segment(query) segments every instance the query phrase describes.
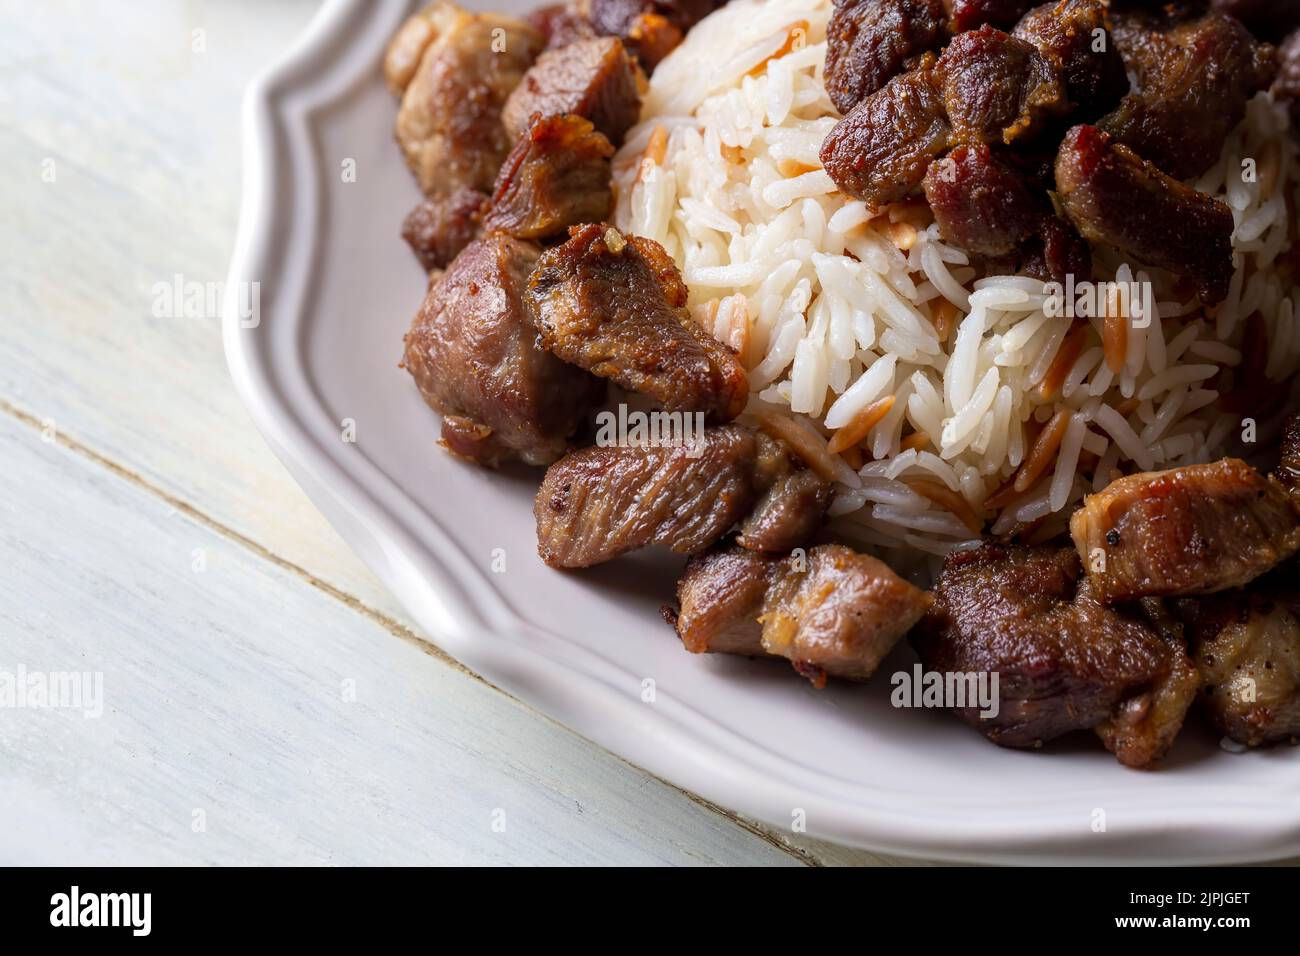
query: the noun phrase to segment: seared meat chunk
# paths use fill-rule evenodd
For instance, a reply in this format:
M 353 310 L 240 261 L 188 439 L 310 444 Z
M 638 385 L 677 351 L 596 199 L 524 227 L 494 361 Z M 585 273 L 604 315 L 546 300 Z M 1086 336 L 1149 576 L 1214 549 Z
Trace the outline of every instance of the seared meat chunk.
M 825 83 L 830 100 L 842 114 L 847 114 L 866 97 L 880 89 L 904 68 L 907 61 L 927 51 L 939 48 L 947 38 L 943 0 L 835 0 L 835 9 L 827 28 L 827 49 L 825 63 Z
M 1300 611 L 1297 607 L 1296 574 L 1300 568 L 1289 568 L 1289 580 L 1261 581 L 1243 590 L 1226 592 L 1203 599 L 1178 601 L 1180 612 L 1186 617 L 1195 661 L 1205 680 L 1204 708 L 1216 728 L 1231 740 L 1253 747 L 1272 742 L 1292 740 L 1300 736 Z
M 785 553 L 807 544 L 823 525 L 832 495 L 832 485 L 810 469 L 799 469 L 779 477 L 763 493 L 752 513 L 743 523 L 738 543 L 747 549 L 771 553 Z
M 590 224 L 572 229 L 570 240 L 544 253 L 530 279 L 527 296 L 531 313 L 544 347 L 566 361 L 655 399 L 665 409 L 682 412 L 703 412 L 720 421 L 730 420 L 742 411 L 748 398 L 747 375 L 733 352 L 694 323 L 685 309 L 688 292 L 671 257 L 653 240 L 623 235 L 610 226 Z
M 924 179 L 925 195 L 944 239 L 976 255 L 999 256 L 1009 254 L 1038 231 L 1039 224 L 1050 210 L 1045 193 L 1035 188 L 1014 168 L 1002 160 L 986 145 L 961 146 L 931 164 Z
M 976 29 L 986 24 L 998 27 L 1011 26 L 1034 5 L 1033 0 L 943 0 L 950 16 L 949 27 L 954 34 Z
M 1054 0 L 1030 11 L 1016 26 L 1013 35 L 1034 45 L 1047 62 L 1057 70 L 1063 82 L 1076 120 L 1090 121 L 1114 107 L 1130 88 L 1123 60 L 1107 31 L 1105 6 L 1098 0 Z
M 824 545 L 780 559 L 735 547 L 717 549 L 690 561 L 677 589 L 681 607 L 676 626 L 686 648 L 692 652 L 763 653 L 788 659 L 797 671 L 820 687 L 828 675 L 858 680 L 869 678 L 889 651 L 929 608 L 931 597 L 895 575 L 884 563 L 840 545 Z
M 978 705 L 958 709 L 959 715 L 998 745 L 1032 748 L 1071 731 L 1091 728 L 1127 716 L 1130 706 L 1145 718 L 1141 706 L 1121 704 L 1172 680 L 1184 652 L 1158 635 L 1147 623 L 1102 604 L 1074 552 L 1067 548 L 1027 548 L 987 544 L 977 550 L 953 553 L 946 559 L 933 606 L 914 633 L 912 641 L 927 671 L 998 674 L 998 714 L 982 719 Z M 1123 743 L 1116 754 L 1122 759 L 1148 758 L 1147 749 Z M 1160 726 L 1167 727 L 1173 716 L 1162 711 Z M 1117 731 L 1109 740 L 1121 744 Z M 1159 738 L 1173 738 L 1165 729 Z
M 1200 175 L 1218 160 L 1227 135 L 1243 119 L 1247 102 L 1256 92 L 1268 88 L 1277 69 L 1274 49 L 1256 41 L 1237 19 L 1213 11 L 1193 20 L 1135 15 L 1115 34 L 1129 70 L 1135 77 L 1135 90 L 1126 96 L 1116 110 L 1098 122 L 1098 126 L 1175 179 L 1184 180 Z
M 1065 212 L 1084 237 L 1092 241 L 1109 243 L 1143 263 L 1175 272 L 1196 282 L 1202 301 L 1212 305 L 1226 297 L 1233 270 L 1231 239 L 1235 225 L 1228 206 L 1171 178 L 1096 127 L 1078 125 L 1070 130 L 1061 146 L 1056 165 L 1057 189 Z
M 1078 281 L 1090 279 L 1092 270 L 1091 250 L 1072 224 L 1058 216 L 1048 216 L 1040 221 L 1037 234 L 1021 247 L 1019 264 L 1012 272 L 1021 272 L 1045 282 L 1055 281 L 1064 284 L 1071 275 Z
M 484 224 L 486 229 L 503 231 L 520 238 L 538 239 L 562 234 L 571 226 L 608 217 L 613 200 L 610 178 L 613 147 L 604 135 L 596 131 L 588 120 L 571 114 L 547 117 L 536 116 L 502 165 Z
M 764 599 L 762 645 L 768 653 L 788 658 L 797 671 L 821 687 L 827 675 L 862 680 L 871 676 L 885 656 L 928 610 L 933 598 L 900 578 L 883 562 L 840 545 L 821 545 L 810 550 L 806 556 L 796 553 L 785 559 Z
M 531 12 L 526 19 L 544 37 L 546 49 L 556 49 L 581 40 L 591 39 L 598 36 L 589 19 L 589 2 L 585 0 L 572 0 L 546 5 Z
M 647 70 L 652 71 L 657 64 L 678 45 L 693 26 L 720 5 L 711 0 L 606 0 L 590 0 L 591 20 L 597 32 L 602 35 L 619 37 Z
M 490 466 L 514 457 L 534 466 L 550 463 L 565 453 L 566 441 L 605 390 L 599 380 L 539 349 L 522 297 L 527 277 L 541 251 L 534 245 L 497 234 L 470 243 L 453 261 L 444 276 L 432 284 L 405 340 L 404 365 L 414 378 L 426 402 L 443 416 L 443 440 L 451 451 Z
M 488 198 L 484 193 L 469 187 L 462 187 L 451 194 L 424 200 L 405 218 L 402 228 L 402 235 L 426 271 L 445 268 L 478 233 Z
M 1300 123 L 1300 29 L 1288 36 L 1278 50 L 1278 58 L 1279 66 L 1277 78 L 1273 88 L 1274 97 L 1287 104 L 1293 123 Z
M 501 119 L 511 143 L 524 133 L 535 113 L 545 116 L 574 113 L 587 119 L 616 146 L 620 144 L 625 133 L 638 120 L 640 109 L 640 88 L 645 80 L 640 68 L 618 38 L 603 37 L 577 42 L 544 52 L 524 76 L 505 104 Z
M 904 198 L 919 188 L 931 162 L 949 149 L 951 132 L 943 100 L 933 77 L 934 58 L 928 55 L 917 68 L 893 78 L 881 89 L 867 97 L 830 131 L 820 148 L 820 158 L 826 172 L 842 191 L 877 208 Z
M 1070 109 L 1065 88 L 1054 66 L 1045 59 L 1032 44 L 989 26 L 957 35 L 938 59 L 935 71 L 955 140 L 968 143 L 1012 143 L 1023 138 L 1030 138 L 1043 129 L 1052 118 L 1064 115 Z
M 384 64 L 391 85 L 402 90 L 395 135 L 423 193 L 431 197 L 450 195 L 463 187 L 489 192 L 501 163 L 516 138 L 501 128 L 502 107 L 544 45 L 540 34 L 521 20 L 493 14 L 471 14 L 451 3 L 441 0 L 417 14 L 394 37 Z
M 1165 640 L 1169 666 L 1153 685 L 1120 702 L 1109 717 L 1094 729 L 1105 745 L 1126 766 L 1138 768 L 1149 767 L 1169 751 L 1202 685 L 1201 674 L 1188 657 L 1184 643 Z
M 780 558 L 737 547 L 718 547 L 691 558 L 677 586 L 678 610 L 675 626 L 685 648 L 692 653 L 723 653 L 756 656 L 763 655 L 761 618 L 764 597 L 776 571 L 780 566 Z
M 575 451 L 549 468 L 534 501 L 539 553 L 548 565 L 558 568 L 586 568 L 649 545 L 662 545 L 678 553 L 693 554 L 716 542 L 747 513 L 754 500 L 753 474 L 756 452 L 755 439 L 748 429 L 732 425 L 707 429 L 698 443 L 604 447 L 594 446 Z
M 1300 496 L 1300 413 L 1290 415 L 1286 423 L 1282 439 L 1280 462 L 1272 477 L 1278 483 L 1294 496 Z
M 1111 602 L 1154 596 L 1206 594 L 1244 585 L 1300 550 L 1300 507 L 1278 486 L 1238 459 L 1224 459 L 1213 463 L 1121 477 L 1097 494 L 1089 495 L 1071 519 L 1071 535 L 1100 599 Z

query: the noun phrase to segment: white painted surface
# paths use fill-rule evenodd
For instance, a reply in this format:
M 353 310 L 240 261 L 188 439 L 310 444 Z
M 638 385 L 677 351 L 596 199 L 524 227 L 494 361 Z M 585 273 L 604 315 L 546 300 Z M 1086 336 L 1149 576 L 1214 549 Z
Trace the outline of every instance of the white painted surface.
M 397 606 L 307 502 L 249 424 L 228 382 L 216 318 L 154 318 L 152 287 L 177 275 L 206 282 L 224 277 L 239 198 L 237 114 L 243 84 L 288 44 L 314 11 L 312 2 L 50 2 L 36 6 L 0 2 L 0 209 L 0 563 L 0 669 L 102 671 L 107 710 L 97 721 L 64 710 L 0 709 L 0 863 L 156 862 L 893 863 L 872 854 L 769 834 L 717 811 L 610 756 L 422 647 Z M 356 680 L 356 702 L 343 701 L 341 681 Z M 497 807 L 506 811 L 504 834 L 490 826 Z M 205 811 L 206 832 L 193 831 L 193 811 Z M 202 549 L 207 569 L 194 572 L 194 549 Z M 40 440 L 47 423 L 59 442 Z

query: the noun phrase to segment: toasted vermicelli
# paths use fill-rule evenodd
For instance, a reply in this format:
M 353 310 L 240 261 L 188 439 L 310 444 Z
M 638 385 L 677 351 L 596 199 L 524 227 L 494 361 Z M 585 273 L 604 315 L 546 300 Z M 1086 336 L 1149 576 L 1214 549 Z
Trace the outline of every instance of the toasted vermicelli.
M 840 192 L 820 166 L 819 147 L 839 118 L 826 93 L 823 73 L 830 0 L 734 0 L 694 27 L 683 44 L 657 67 L 646 92 L 642 117 L 615 159 L 616 225 L 660 242 L 673 257 L 715 335 L 738 350 L 751 376 L 751 413 L 838 484 L 832 514 L 867 545 L 942 554 L 990 532 L 1057 526 L 1051 520 L 1120 473 L 1206 461 L 1230 451 L 1243 412 L 1285 392 L 1294 396 L 1300 350 L 1295 288 L 1278 259 L 1295 238 L 1296 158 L 1288 113 L 1264 93 L 1254 98 L 1216 163 L 1194 185 L 1226 202 L 1234 217 L 1234 275 L 1227 298 L 1212 309 L 1201 308 L 1189 284 L 1094 245 L 1094 277 L 1106 291 L 1093 315 L 1063 315 L 1049 306 L 1058 291 L 1027 275 L 980 276 L 964 252 L 944 242 L 924 200 L 915 197 L 877 211 Z M 1124 289 L 1151 288 L 1150 315 Z M 1257 176 L 1241 176 L 1243 156 L 1257 159 Z M 1276 424 L 1260 422 L 1262 445 Z

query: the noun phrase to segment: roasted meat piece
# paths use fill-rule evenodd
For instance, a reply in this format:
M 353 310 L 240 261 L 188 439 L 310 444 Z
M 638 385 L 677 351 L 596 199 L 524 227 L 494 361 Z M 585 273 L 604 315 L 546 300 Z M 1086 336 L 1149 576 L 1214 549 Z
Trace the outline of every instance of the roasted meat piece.
M 1055 68 L 1063 83 L 1076 121 L 1091 121 L 1114 107 L 1130 88 L 1122 57 L 1107 31 L 1106 8 L 1100 0 L 1054 0 L 1032 9 L 1015 27 L 1013 36 L 1032 43 L 1047 62 Z
M 546 49 L 556 49 L 577 41 L 591 39 L 598 35 L 589 20 L 590 4 L 587 0 L 572 0 L 546 5 L 531 12 L 526 19 L 544 37 Z
M 677 588 L 680 607 L 676 625 L 685 647 L 694 653 L 715 652 L 754 655 L 763 653 L 788 659 L 798 672 L 821 687 L 828 675 L 859 680 L 869 678 L 889 651 L 929 608 L 931 596 L 900 579 L 882 562 L 839 545 L 824 545 L 780 559 L 735 547 L 716 549 L 691 560 Z
M 451 194 L 423 200 L 403 221 L 402 235 L 426 271 L 445 268 L 478 233 L 488 201 L 488 195 L 469 187 L 461 187 Z
M 1281 487 L 1236 458 L 1211 463 L 1118 478 L 1099 493 L 1088 496 L 1071 519 L 1071 535 L 1099 598 L 1110 602 L 1157 596 L 1207 594 L 1244 585 L 1300 550 L 1300 508 Z
M 1096 726 L 1095 731 L 1108 749 L 1127 767 L 1148 768 L 1169 751 L 1202 685 L 1201 673 L 1187 656 L 1185 644 L 1165 640 L 1169 667 L 1153 684 L 1117 704 L 1109 718 Z
M 982 719 L 978 705 L 959 709 L 958 715 L 1002 747 L 1034 747 L 1071 731 L 1116 723 L 1102 733 L 1103 740 L 1117 747 L 1117 756 L 1131 765 L 1143 765 L 1164 749 L 1140 745 L 1135 738 L 1171 740 L 1183 715 L 1173 703 L 1181 699 L 1184 712 L 1191 696 L 1179 697 L 1185 652 L 1138 618 L 1106 606 L 1098 598 L 1075 553 L 1067 548 L 1025 548 L 988 544 L 974 551 L 955 552 L 946 559 L 932 608 L 913 633 L 913 643 L 927 671 L 998 674 L 998 714 Z M 1159 699 L 1158 733 L 1154 724 L 1139 727 L 1152 713 Z M 1154 697 L 1141 703 L 1143 693 Z
M 1060 147 L 1056 165 L 1058 195 L 1068 217 L 1087 240 L 1108 243 L 1144 263 L 1174 272 L 1196 282 L 1202 301 L 1212 305 L 1226 297 L 1233 270 L 1231 238 L 1235 227 L 1231 212 L 1224 204 L 1173 179 L 1095 126 L 1072 127 Z
M 597 379 L 538 348 L 522 297 L 528 275 L 541 251 L 535 245 L 498 234 L 474 241 L 459 254 L 442 277 L 431 286 L 405 340 L 404 366 L 413 376 L 426 402 L 443 416 L 442 437 L 449 450 L 487 465 L 516 458 L 529 464 L 544 465 L 562 456 L 566 443 L 594 403 L 602 399 L 605 387 Z
M 820 686 L 828 675 L 856 679 L 867 679 L 900 638 L 909 631 L 931 605 L 932 597 L 900 578 L 883 562 L 840 545 L 821 545 L 810 550 L 806 556 L 796 553 L 784 560 L 764 598 L 762 643 L 766 652 L 788 658 L 796 670 Z
M 1046 282 L 1066 283 L 1069 275 L 1080 281 L 1090 279 L 1092 271 L 1091 249 L 1070 222 L 1058 216 L 1049 216 L 1040 221 L 1037 233 L 1021 247 L 1018 265 L 1010 271 L 1020 272 Z
M 678 609 L 674 624 L 685 648 L 692 653 L 722 653 L 755 656 L 763 655 L 761 618 L 765 593 L 781 563 L 780 558 L 737 547 L 718 547 L 691 558 L 677 586 Z
M 1233 741 L 1252 747 L 1300 738 L 1300 590 L 1300 567 L 1292 566 L 1241 590 L 1228 591 L 1207 598 L 1178 601 L 1178 611 L 1186 620 L 1196 665 L 1202 673 L 1206 686 L 1203 698 L 1204 708 L 1216 728 Z
M 502 111 L 507 99 L 544 45 L 541 35 L 526 23 L 508 16 L 470 13 L 445 0 L 441 0 L 413 16 L 395 35 L 385 59 L 385 73 L 392 88 L 402 91 L 395 136 L 422 191 L 431 198 L 449 195 L 464 187 L 490 191 L 499 166 L 516 138 L 501 127 Z
M 501 118 L 510 143 L 515 142 L 526 130 L 534 113 L 544 116 L 575 114 L 587 119 L 617 147 L 625 133 L 638 120 L 640 109 L 640 90 L 645 75 L 618 38 L 600 37 L 545 51 L 523 77 L 506 102 Z
M 832 485 L 798 459 L 784 442 L 759 431 L 756 435 L 758 451 L 754 483 L 760 499 L 744 522 L 737 543 L 747 549 L 778 554 L 784 554 L 810 543 L 822 526 L 833 494 Z
M 1294 496 L 1300 496 L 1300 412 L 1289 417 L 1285 426 L 1282 439 L 1280 460 L 1277 468 L 1272 475 L 1273 479 Z
M 729 425 L 707 429 L 697 444 L 588 447 L 571 453 L 549 468 L 534 501 L 539 553 L 548 565 L 558 568 L 589 567 L 645 546 L 660 545 L 682 554 L 695 554 L 717 541 L 747 513 L 754 500 L 753 474 L 757 447 L 752 432 L 739 426 Z
M 500 230 L 520 238 L 537 239 L 561 235 L 571 226 L 590 221 L 601 221 L 609 215 L 613 200 L 610 178 L 613 147 L 604 135 L 596 131 L 589 120 L 568 114 L 546 117 L 536 116 L 502 165 L 484 223 L 486 230 Z
M 976 255 L 1001 256 L 1013 252 L 1038 231 L 1040 222 L 1050 211 L 1046 193 L 1032 184 L 1017 170 L 999 158 L 988 145 L 960 146 L 930 165 L 924 180 L 925 195 L 944 239 Z
M 880 89 L 892 78 L 903 70 L 905 62 L 927 51 L 937 49 L 948 39 L 945 24 L 946 13 L 942 0 L 835 0 L 835 9 L 827 28 L 827 49 L 825 61 L 825 85 L 831 101 L 842 114 L 847 114 L 866 97 Z
M 820 157 L 826 172 L 842 191 L 877 208 L 907 197 L 921 185 L 930 163 L 949 149 L 952 134 L 943 100 L 933 76 L 934 58 L 927 55 L 915 69 L 892 78 L 885 86 L 863 100 L 829 132 L 820 149 Z
M 720 5 L 710 0 L 590 0 L 591 19 L 596 31 L 602 35 L 619 37 L 647 70 L 652 71 L 657 64 L 681 42 L 687 32 L 700 20 Z
M 1129 71 L 1134 77 L 1134 91 L 1126 96 L 1115 111 L 1099 120 L 1097 125 L 1175 179 L 1184 180 L 1200 175 L 1218 160 L 1226 137 L 1245 115 L 1246 102 L 1258 91 L 1269 88 L 1277 69 L 1274 48 L 1256 41 L 1237 19 L 1214 11 L 1193 19 L 1163 12 L 1154 15 L 1134 14 L 1122 18 L 1115 37 Z
M 948 11 L 950 29 L 954 34 L 976 29 L 986 24 L 998 27 L 1011 26 L 1034 5 L 1033 0 L 944 0 L 944 4 Z
M 799 469 L 779 477 L 762 494 L 752 513 L 744 520 L 738 542 L 743 548 L 770 553 L 786 553 L 811 541 L 823 524 L 832 496 L 832 485 L 810 469 Z
M 1067 113 L 1070 105 L 1065 88 L 1054 66 L 1045 59 L 1032 44 L 989 26 L 955 36 L 939 58 L 935 70 L 955 140 L 967 143 L 1010 143 L 1033 137 L 1053 119 Z
M 732 419 L 743 410 L 748 396 L 747 375 L 734 353 L 694 323 L 685 309 L 688 292 L 671 257 L 653 240 L 623 235 L 611 226 L 589 224 L 572 229 L 570 240 L 544 253 L 530 279 L 527 296 L 531 313 L 544 347 L 566 361 L 655 399 L 665 410 L 704 413 L 721 422 Z

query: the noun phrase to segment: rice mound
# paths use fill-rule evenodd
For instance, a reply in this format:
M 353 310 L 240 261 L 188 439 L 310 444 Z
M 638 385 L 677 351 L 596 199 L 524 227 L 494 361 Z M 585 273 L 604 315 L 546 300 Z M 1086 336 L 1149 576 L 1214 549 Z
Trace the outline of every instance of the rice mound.
M 1028 276 L 977 276 L 964 252 L 943 243 L 923 200 L 900 203 L 876 214 L 837 190 L 817 158 L 822 141 L 840 117 L 825 93 L 823 71 L 830 0 L 734 0 L 698 24 L 652 76 L 641 118 L 615 159 L 616 225 L 662 243 L 681 269 L 697 321 L 740 352 L 751 380 L 750 416 L 793 441 L 804 456 L 837 481 L 837 531 L 876 549 L 914 549 L 934 556 L 974 545 L 984 533 L 1056 534 L 1082 497 L 1123 473 L 1210 461 L 1237 447 L 1250 408 L 1225 409 L 1223 395 L 1262 376 L 1295 399 L 1294 374 L 1300 363 L 1295 284 L 1283 261 L 1293 242 L 1296 156 L 1286 110 L 1261 93 L 1224 147 L 1220 162 L 1195 185 L 1227 202 L 1235 217 L 1234 274 L 1228 299 L 1210 311 L 1170 275 L 1124 262 L 1113 250 L 1093 248 L 1097 278 L 1152 284 L 1155 314 L 1144 322 L 1134 303 L 1111 299 L 1110 315 L 1124 326 L 1104 339 L 1106 318 L 1092 317 L 1085 332 L 1071 317 L 1048 315 L 1045 284 Z M 833 437 L 842 428 L 849 439 L 869 426 L 858 447 L 839 448 Z M 1264 444 L 1280 423 L 1259 421 L 1254 438 Z

